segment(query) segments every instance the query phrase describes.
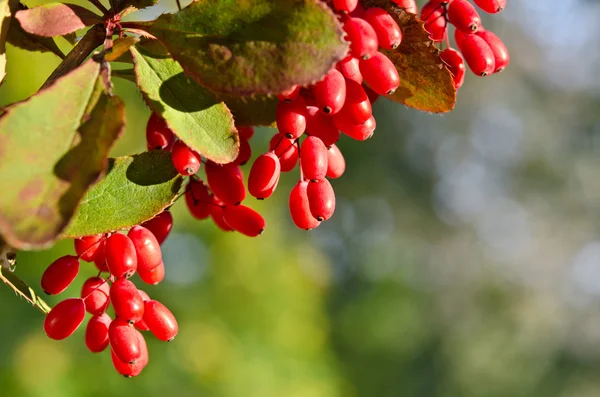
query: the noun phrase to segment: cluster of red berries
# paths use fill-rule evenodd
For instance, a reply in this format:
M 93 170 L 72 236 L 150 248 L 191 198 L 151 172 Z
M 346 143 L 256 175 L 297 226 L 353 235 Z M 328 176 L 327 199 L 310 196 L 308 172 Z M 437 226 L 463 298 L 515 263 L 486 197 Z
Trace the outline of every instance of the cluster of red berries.
M 127 377 L 138 376 L 148 363 L 148 351 L 145 339 L 140 331 L 149 331 L 159 340 L 170 341 L 177 335 L 178 325 L 174 316 L 162 303 L 152 299 L 143 291 L 138 289 L 129 278 L 137 272 L 143 281 L 154 286 L 164 278 L 164 267 L 160 245 L 164 240 L 171 228 L 172 220 L 170 213 L 166 211 L 141 226 L 133 226 L 126 235 L 121 233 L 103 234 L 79 238 L 74 241 L 76 255 L 67 255 L 59 258 L 46 269 L 41 280 L 41 286 L 46 293 L 53 295 L 60 294 L 73 282 L 80 270 L 80 260 L 95 263 L 99 270 L 98 276 L 87 279 L 83 284 L 79 298 L 68 298 L 55 305 L 45 319 L 44 328 L 49 337 L 56 340 L 62 340 L 73 334 L 84 321 L 86 312 L 92 314 L 85 329 L 85 344 L 92 353 L 103 352 L 109 345 L 113 364 L 117 372 Z M 107 312 L 112 305 L 114 320 Z M 105 272 L 110 273 L 105 278 L 100 276 Z
M 487 76 L 491 74 L 500 72 L 506 68 L 511 60 L 506 46 L 497 35 L 483 27 L 480 16 L 474 5 L 467 0 L 431 0 L 422 7 L 421 18 L 425 23 L 425 28 L 430 34 L 430 38 L 435 42 L 441 42 L 445 40 L 447 48 L 440 53 L 440 57 L 447 65 L 454 78 L 454 84 L 457 89 L 462 86 L 466 70 L 465 61 L 473 73 L 479 76 Z M 488 13 L 499 13 L 506 7 L 506 0 L 473 0 L 478 7 Z M 450 47 L 448 35 L 448 24 L 455 26 L 455 41 L 460 52 Z

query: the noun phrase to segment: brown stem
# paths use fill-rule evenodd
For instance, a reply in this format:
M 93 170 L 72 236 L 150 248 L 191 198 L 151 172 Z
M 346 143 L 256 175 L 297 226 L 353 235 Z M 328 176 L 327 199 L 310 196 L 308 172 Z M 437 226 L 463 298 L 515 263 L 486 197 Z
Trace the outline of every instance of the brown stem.
M 54 81 L 78 67 L 96 48 L 102 44 L 105 38 L 106 31 L 104 25 L 95 25 L 87 32 L 79 42 L 69 53 L 52 73 L 40 89 L 44 89 L 53 83 Z
M 96 8 L 102 12 L 104 16 L 108 15 L 109 14 L 109 10 L 102 4 L 101 4 L 99 0 L 89 0 Z

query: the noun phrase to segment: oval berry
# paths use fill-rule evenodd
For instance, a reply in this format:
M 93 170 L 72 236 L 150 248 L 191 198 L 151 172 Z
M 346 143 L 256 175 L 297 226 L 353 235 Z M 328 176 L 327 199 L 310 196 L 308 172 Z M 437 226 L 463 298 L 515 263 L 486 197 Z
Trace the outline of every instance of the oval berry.
M 252 152 L 251 147 L 248 140 L 240 136 L 240 146 L 237 157 L 234 161 L 234 163 L 241 166 L 246 164 L 250 159 L 252 155 Z
M 244 139 L 249 141 L 253 136 L 254 134 L 254 127 L 250 126 L 236 126 L 240 139 Z
M 343 155 L 339 149 L 336 145 L 333 145 L 327 149 L 327 171 L 326 176 L 333 179 L 341 177 L 345 171 L 346 165 Z
M 81 297 L 84 301 L 87 312 L 91 314 L 101 314 L 106 310 L 109 301 L 110 287 L 106 280 L 99 277 L 90 277 L 84 283 L 81 292 Z
M 309 182 L 307 189 L 307 196 L 311 213 L 317 220 L 322 221 L 329 219 L 333 215 L 335 208 L 335 195 L 332 187 L 330 183 L 327 179 L 322 179 L 316 182 Z
M 418 13 L 418 8 L 415 0 L 392 0 L 393 4 L 394 3 L 399 7 L 405 9 L 405 11 L 409 13 L 416 14 Z
M 80 264 L 79 260 L 76 256 L 66 255 L 55 260 L 52 264 L 47 267 L 42 276 L 41 283 L 42 288 L 47 294 L 54 295 L 59 294 L 65 290 L 73 281 L 76 277 L 80 268 Z
M 155 300 L 149 300 L 145 302 L 144 318 L 143 319 L 145 323 L 156 338 L 162 341 L 172 341 L 178 333 L 178 324 L 174 316 L 165 305 Z
M 140 331 L 149 331 L 149 329 L 145 322 L 144 322 L 143 318 L 139 321 L 134 324 L 134 326 Z M 142 290 L 138 290 L 139 294 L 141 295 L 144 302 L 145 302 L 151 299 L 150 298 L 147 293 Z
M 421 11 L 421 18 L 425 23 L 424 27 L 429 33 L 430 39 L 435 42 L 441 42 L 446 34 L 447 21 L 446 20 L 444 10 L 439 1 L 430 1 L 424 5 Z
M 101 242 L 104 240 L 104 235 L 102 234 L 91 236 L 87 236 L 74 239 L 74 245 L 75 251 L 81 260 L 88 262 L 92 262 L 95 258 L 102 246 Z
M 163 281 L 165 274 L 165 268 L 164 263 L 161 262 L 161 264 L 155 268 L 151 270 L 147 271 L 138 271 L 138 274 L 142 281 L 150 285 L 156 285 Z
M 289 200 L 289 208 L 292 219 L 294 223 L 297 227 L 305 230 L 309 230 L 318 227 L 321 222 L 314 218 L 311 212 L 307 195 L 307 187 L 309 183 L 308 181 L 299 181 L 294 187 L 290 193 Z
M 368 60 L 361 60 L 359 66 L 366 83 L 376 92 L 380 95 L 391 95 L 398 87 L 400 83 L 400 78 L 397 69 L 391 60 L 385 55 L 379 52 L 375 52 Z
M 312 181 L 316 181 L 325 177 L 327 170 L 327 148 L 319 138 L 312 136 L 308 136 L 301 145 L 300 154 L 300 161 L 301 167 L 304 177 Z
M 167 125 L 164 119 L 153 111 L 148 121 L 146 128 L 146 137 L 148 150 L 163 149 L 170 150 L 175 140 L 175 137 L 173 133 Z
M 322 140 L 325 146 L 329 146 L 337 142 L 340 137 L 340 133 L 334 124 L 331 117 L 324 115 L 317 107 L 309 106 L 307 109 L 307 128 L 306 133 L 310 136 L 317 137 Z M 332 116 L 336 117 L 337 115 Z
M 494 56 L 494 61 L 495 68 L 494 73 L 498 73 L 505 69 L 508 65 L 510 61 L 509 53 L 507 47 L 497 35 L 490 31 L 485 30 L 481 30 L 476 33 L 476 35 L 482 38 L 489 46 Z
M 342 73 L 342 75 L 348 79 L 355 81 L 361 85 L 363 81 L 363 77 L 360 72 L 359 65 L 359 58 L 350 57 L 339 62 L 336 66 L 338 70 Z
M 213 193 L 226 205 L 236 205 L 245 199 L 246 195 L 246 190 L 244 182 L 244 176 L 240 167 L 234 164 L 218 165 L 208 161 L 205 168 L 208 184 Z
M 258 157 L 253 164 L 253 165 L 249 174 L 248 185 L 248 189 L 251 195 L 259 199 L 264 199 L 270 197 L 279 180 L 281 169 L 279 158 L 272 152 L 267 152 Z
M 372 7 L 367 9 L 363 17 L 367 22 L 371 24 L 377 35 L 379 46 L 389 50 L 396 49 L 401 44 L 402 38 L 402 31 L 390 14 L 385 10 L 379 7 Z
M 98 353 L 105 350 L 109 343 L 108 331 L 112 320 L 105 312 L 91 317 L 86 327 L 85 336 L 85 343 L 87 348 L 93 353 Z
M 322 112 L 328 115 L 332 115 L 338 113 L 344 104 L 346 96 L 346 86 L 345 79 L 341 72 L 336 69 L 331 69 L 324 78 L 313 86 L 313 94 L 314 92 L 316 102 Z
M 474 3 L 480 8 L 486 12 L 494 14 L 502 11 L 506 6 L 506 0 L 474 0 Z
M 130 238 L 123 234 L 115 233 L 106 240 L 105 252 L 106 256 L 106 262 L 109 270 L 112 275 L 117 278 L 127 278 L 132 276 L 135 272 L 137 268 L 137 256 L 134 244 L 133 243 Z
M 466 71 L 466 68 L 464 60 L 462 56 L 459 52 L 452 48 L 447 48 L 440 53 L 440 57 L 446 64 L 451 74 L 452 74 L 455 88 L 458 89 L 463 85 Z
M 155 236 L 159 244 L 161 244 L 165 241 L 169 234 L 172 228 L 173 222 L 172 214 L 167 210 L 157 215 L 153 218 L 140 224 L 150 230 Z
M 110 297 L 116 316 L 122 320 L 132 323 L 139 321 L 143 316 L 144 305 L 143 300 L 134 283 L 126 279 L 120 279 L 115 281 L 110 288 Z
M 172 161 L 174 166 L 178 173 L 184 176 L 187 176 L 195 174 L 199 171 L 201 164 L 201 159 L 200 155 L 187 146 L 183 141 L 179 140 L 173 144 L 172 151 Z
M 300 95 L 300 91 L 301 87 L 297 85 L 294 85 L 289 89 L 277 95 L 277 96 L 280 101 L 287 101 L 287 102 L 295 100 Z
M 211 217 L 214 223 L 222 230 L 227 232 L 234 231 L 232 227 L 228 225 L 224 218 L 224 210 L 225 206 L 218 198 L 213 196 L 213 205 L 211 209 Z
M 83 321 L 86 313 L 84 301 L 79 298 L 70 298 L 65 300 L 64 300 L 53 307 L 46 317 L 44 323 L 44 329 L 49 338 L 56 340 L 62 340 L 73 334 L 81 324 Z
M 367 139 L 372 137 L 373 134 L 376 127 L 376 123 L 375 119 L 372 115 L 368 120 L 361 124 L 350 126 L 342 131 L 343 133 L 352 138 L 359 141 L 363 141 Z
M 280 163 L 281 172 L 288 172 L 295 168 L 298 160 L 298 146 L 295 139 L 290 139 L 280 134 L 275 134 L 271 139 L 269 145 L 269 150 L 274 152 L 279 159 Z
M 111 350 L 121 362 L 131 364 L 136 362 L 142 355 L 142 348 L 138 336 L 139 332 L 131 325 L 126 321 L 117 317 L 116 319 L 112 321 L 109 327 L 109 341 L 111 348 Z
M 370 24 L 364 20 L 359 18 L 348 18 L 344 23 L 343 28 L 347 35 L 347 39 L 350 43 L 350 52 L 354 58 L 367 59 L 377 51 L 379 45 L 376 32 Z
M 127 235 L 130 238 L 134 245 L 137 257 L 137 270 L 149 271 L 159 266 L 162 262 L 162 254 L 160 246 L 154 234 L 147 228 L 138 225 L 131 228 Z
M 137 332 L 136 336 L 140 347 L 140 357 L 133 364 L 124 362 L 120 360 L 113 350 L 111 348 L 111 357 L 114 367 L 118 373 L 128 378 L 134 377 L 139 375 L 147 365 L 149 360 L 147 345 L 145 339 L 141 333 Z
M 358 4 L 358 0 L 333 0 L 333 5 L 335 9 L 336 10 L 342 12 L 351 12 L 355 10 Z
M 186 206 L 194 218 L 201 220 L 208 218 L 210 213 L 211 201 L 211 194 L 203 181 L 197 180 L 192 178 L 186 187 L 185 198 Z
M 289 102 L 285 101 L 279 102 L 276 111 L 276 123 L 279 132 L 290 138 L 296 138 L 302 135 L 306 128 L 306 103 L 302 97 L 299 97 L 294 100 Z
M 466 33 L 475 33 L 481 26 L 481 19 L 475 7 L 467 0 L 452 0 L 447 7 L 447 13 L 448 21 L 453 24 L 456 28 L 465 32 Z
M 235 206 L 228 206 L 224 208 L 224 220 L 232 229 L 250 237 L 255 237 L 261 234 L 264 230 L 266 226 L 264 218 L 256 211 L 244 205 L 237 205 Z
M 350 80 L 347 80 L 347 97 L 346 102 L 342 110 L 337 114 L 333 116 L 332 120 L 337 130 L 342 130 L 341 125 L 354 125 L 364 123 L 372 114 L 372 105 L 362 85 Z
M 465 35 L 461 42 L 459 44 L 459 48 L 461 51 L 467 64 L 473 73 L 480 76 L 486 76 L 494 72 L 495 68 L 495 59 L 494 54 L 489 45 L 480 37 L 474 34 L 472 35 Z

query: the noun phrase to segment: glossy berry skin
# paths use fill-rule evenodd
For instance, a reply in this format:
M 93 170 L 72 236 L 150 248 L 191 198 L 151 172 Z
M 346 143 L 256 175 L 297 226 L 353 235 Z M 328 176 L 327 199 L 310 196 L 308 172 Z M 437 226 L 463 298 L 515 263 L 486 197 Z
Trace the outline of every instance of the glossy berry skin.
M 371 117 L 364 122 L 365 123 L 358 124 L 342 123 L 342 120 L 336 120 L 336 123 L 344 134 L 354 139 L 359 141 L 363 141 L 371 137 L 376 127 L 376 123 L 375 119 L 372 115 Z
M 337 69 L 341 72 L 343 76 L 360 84 L 363 82 L 363 78 L 360 72 L 359 65 L 359 58 L 350 57 L 341 61 L 336 65 Z
M 86 327 L 85 336 L 85 343 L 87 348 L 93 353 L 98 353 L 104 351 L 109 344 L 108 330 L 112 319 L 105 312 L 91 317 Z
M 120 279 L 115 281 L 110 288 L 110 297 L 113 308 L 117 317 L 130 323 L 134 323 L 142 319 L 144 307 L 143 300 L 134 283 L 126 279 Z
M 306 103 L 302 97 L 299 97 L 294 100 L 288 102 L 284 101 L 279 102 L 276 112 L 276 123 L 279 132 L 290 138 L 296 138 L 302 135 L 306 128 Z
M 362 123 L 372 116 L 372 105 L 362 85 L 350 80 L 347 80 L 347 96 L 345 104 L 341 112 L 333 116 L 332 121 L 337 129 L 342 129 L 339 125 L 347 125 L 347 123 L 354 125 Z
M 102 247 L 101 243 L 103 240 L 104 234 L 98 234 L 98 235 L 82 237 L 74 239 L 74 245 L 75 251 L 81 260 L 87 262 L 93 262 L 98 252 Z
M 371 24 L 377 35 L 379 46 L 389 50 L 396 49 L 401 44 L 402 38 L 402 31 L 390 14 L 384 9 L 377 7 L 371 7 L 366 10 L 363 17 L 367 22 Z
M 173 144 L 172 151 L 172 161 L 174 166 L 178 173 L 184 176 L 187 176 L 195 174 L 199 171 L 201 164 L 201 160 L 200 155 L 191 149 L 180 140 L 178 140 Z
M 153 111 L 148 121 L 146 128 L 146 138 L 148 150 L 162 149 L 166 150 L 170 150 L 175 140 L 175 137 L 173 133 L 167 125 L 164 119 L 154 112 Z
M 431 40 L 435 42 L 440 42 L 443 40 L 446 30 L 447 22 L 444 13 L 444 9 L 440 6 L 439 2 L 431 1 L 424 5 L 421 11 L 421 18 L 425 23 L 424 27 L 429 32 Z
M 98 270 L 102 272 L 108 272 L 108 268 L 106 264 L 106 255 L 105 253 L 106 239 L 103 239 L 99 244 L 99 246 L 94 256 L 94 263 Z
M 358 0 L 333 0 L 333 6 L 335 10 L 342 12 L 351 12 L 355 10 L 358 4 Z
M 295 100 L 300 94 L 301 87 L 297 85 L 294 85 L 294 86 L 287 90 L 277 95 L 277 97 L 280 101 L 284 101 L 289 102 Z
M 56 340 L 62 340 L 73 334 L 83 321 L 86 313 L 84 301 L 78 298 L 69 298 L 55 305 L 45 318 L 44 325 L 44 329 L 49 338 Z
M 140 331 L 149 331 L 149 329 L 143 319 L 134 324 L 135 327 Z M 138 290 L 139 293 L 142 297 L 144 302 L 145 302 L 151 299 L 150 298 L 147 293 L 142 290 Z
M 506 6 L 506 0 L 473 0 L 476 5 L 483 10 L 488 13 L 494 14 L 502 11 Z
M 147 300 L 145 304 L 144 316 L 143 320 L 149 329 L 156 338 L 162 341 L 172 341 L 178 333 L 178 324 L 174 316 L 165 305 L 155 300 Z
M 119 233 L 115 233 L 106 240 L 105 254 L 106 252 L 106 262 L 109 270 L 112 275 L 117 278 L 127 278 L 132 276 L 137 269 L 137 256 L 135 246 L 129 237 Z
M 366 82 L 374 91 L 380 95 L 391 95 L 398 87 L 400 83 L 400 78 L 397 69 L 391 60 L 386 56 L 379 52 L 375 52 L 369 60 L 360 60 L 360 70 Z
M 233 229 L 249 237 L 255 237 L 261 234 L 264 230 L 266 226 L 265 220 L 259 213 L 248 207 L 243 205 L 238 205 L 234 206 L 228 206 L 224 208 L 224 221 Z
M 253 137 L 254 133 L 254 127 L 250 126 L 236 126 L 240 139 L 250 140 Z
M 312 181 L 316 181 L 325 177 L 327 170 L 327 148 L 321 140 L 317 137 L 309 136 L 302 142 L 300 153 L 300 163 L 304 177 Z
M 464 60 L 462 56 L 459 52 L 452 48 L 447 48 L 440 53 L 440 57 L 446 64 L 453 77 L 454 85 L 457 90 L 463 85 L 466 71 L 466 68 Z
M 87 312 L 94 315 L 103 313 L 106 309 L 109 302 L 110 286 L 105 280 L 99 277 L 90 277 L 84 283 L 81 292 L 81 297 L 84 301 Z
M 276 186 L 279 180 L 281 169 L 280 160 L 274 152 L 267 152 L 258 157 L 253 164 L 248 179 L 248 189 L 251 195 L 259 199 L 264 199 L 270 197 Z
M 364 20 L 359 18 L 348 18 L 344 23 L 343 29 L 346 33 L 347 37 L 346 39 L 350 42 L 350 52 L 352 56 L 361 59 L 369 59 L 377 50 L 379 45 L 376 32 L 370 24 Z
M 167 210 L 159 214 L 153 218 L 141 224 L 152 232 L 156 238 L 159 244 L 161 244 L 165 241 L 169 234 L 172 228 L 173 222 L 172 214 Z
M 484 30 L 480 30 L 475 34 L 480 37 L 488 44 L 494 55 L 494 60 L 495 68 L 494 73 L 498 73 L 505 69 L 510 62 L 510 58 L 508 50 L 506 46 L 502 41 L 497 35 L 490 31 Z
M 131 240 L 135 248 L 137 259 L 137 270 L 149 271 L 159 266 L 162 262 L 162 254 L 160 246 L 154 234 L 147 228 L 138 225 L 131 228 L 127 235 Z
M 209 217 L 212 198 L 207 186 L 203 181 L 191 178 L 186 188 L 185 197 L 186 204 L 193 217 L 199 220 L 205 219 Z
M 454 0 L 447 6 L 447 15 L 449 22 L 453 24 L 458 29 L 466 33 L 475 33 L 481 26 L 481 19 L 475 7 L 471 4 L 469 0 Z
M 109 341 L 111 348 L 111 350 L 121 362 L 131 364 L 136 362 L 142 355 L 142 348 L 138 336 L 139 332 L 130 324 L 126 321 L 119 318 L 114 319 L 109 326 Z
M 73 281 L 76 277 L 80 268 L 80 264 L 79 260 L 76 256 L 66 255 L 55 260 L 44 272 L 41 279 L 41 285 L 43 289 L 47 294 L 54 295 L 59 294 L 65 290 Z
M 306 135 L 312 136 L 320 138 L 326 146 L 336 143 L 340 137 L 340 133 L 333 123 L 332 117 L 323 114 L 317 107 L 309 106 L 307 109 L 307 128 Z M 337 115 L 332 116 L 336 117 Z
M 298 228 L 306 230 L 314 229 L 320 225 L 320 221 L 314 218 L 310 210 L 307 194 L 308 181 L 299 181 L 290 192 L 289 201 L 289 207 L 291 216 L 294 223 Z
M 216 226 L 225 232 L 229 232 L 234 231 L 233 227 L 229 226 L 225 220 L 224 211 L 225 207 L 223 203 L 215 197 L 213 197 L 213 205 L 211 209 L 211 217 Z
M 341 177 L 344 173 L 346 168 L 346 163 L 342 153 L 336 145 L 333 145 L 327 149 L 327 165 L 328 163 L 326 177 L 333 179 Z
M 414 14 L 418 14 L 418 8 L 416 4 L 415 0 L 390 0 L 394 3 L 400 8 L 404 8 L 406 12 Z
M 244 182 L 244 176 L 240 167 L 234 164 L 219 165 L 209 162 L 205 168 L 208 184 L 213 193 L 226 205 L 235 205 L 243 201 L 246 196 L 246 190 Z
M 252 155 L 252 150 L 248 140 L 240 136 L 240 146 L 238 154 L 234 162 L 236 165 L 240 165 L 241 166 L 246 164 L 250 159 Z
M 336 69 L 331 69 L 324 78 L 324 79 L 316 83 L 313 88 L 313 91 L 317 105 L 324 114 L 331 115 L 338 113 L 344 104 L 346 96 L 346 88 L 345 79 L 341 72 Z
M 298 147 L 294 139 L 289 139 L 280 134 L 275 134 L 270 141 L 269 150 L 274 152 L 279 159 L 281 172 L 288 172 L 295 168 L 298 160 Z
M 473 73 L 480 76 L 486 76 L 493 73 L 495 70 L 495 59 L 493 51 L 490 47 L 482 38 L 474 34 L 472 35 L 465 35 L 459 44 L 459 48 L 467 64 Z
M 155 268 L 149 271 L 141 270 L 138 271 L 138 274 L 142 281 L 150 285 L 156 285 L 163 281 L 165 274 L 165 268 L 164 263 L 161 262 L 161 264 Z
M 316 182 L 310 182 L 307 187 L 307 194 L 310 211 L 313 217 L 320 221 L 328 220 L 333 215 L 335 208 L 335 195 L 331 185 L 327 179 L 322 179 Z
M 140 347 L 140 356 L 133 364 L 124 362 L 123 363 L 111 348 L 111 357 L 113 365 L 117 372 L 127 378 L 138 376 L 143 370 L 147 365 L 149 360 L 148 351 L 145 339 L 141 333 L 137 332 L 136 336 Z

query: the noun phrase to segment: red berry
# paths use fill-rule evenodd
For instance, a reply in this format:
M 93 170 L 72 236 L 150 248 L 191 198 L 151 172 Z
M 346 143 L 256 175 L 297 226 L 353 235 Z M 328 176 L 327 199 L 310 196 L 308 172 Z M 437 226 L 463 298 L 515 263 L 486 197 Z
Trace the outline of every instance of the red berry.
M 109 327 L 109 341 L 111 348 L 111 350 L 121 362 L 132 364 L 142 357 L 142 347 L 138 336 L 139 332 L 130 324 L 126 321 L 117 317 L 116 319 L 112 321 Z
M 165 305 L 155 300 L 149 300 L 145 302 L 144 318 L 143 319 L 145 323 L 156 338 L 162 341 L 170 341 L 174 339 L 178 332 L 178 325 L 174 316 Z
M 140 331 L 149 331 L 149 329 L 143 319 L 134 324 L 135 327 Z M 144 302 L 145 302 L 151 299 L 150 298 L 147 293 L 142 290 L 138 290 L 139 293 L 142 297 Z M 156 269 L 152 270 L 156 272 Z
M 66 255 L 55 260 L 44 272 L 41 279 L 41 285 L 43 289 L 47 294 L 54 295 L 59 294 L 65 290 L 72 282 L 76 277 L 80 268 L 80 264 L 79 260 L 76 256 Z
M 88 312 L 94 315 L 103 313 L 106 309 L 109 301 L 110 287 L 108 283 L 103 279 L 99 277 L 90 277 L 84 283 L 81 292 L 81 297 L 84 301 L 87 312 Z
M 367 84 L 376 92 L 380 95 L 391 95 L 398 87 L 400 83 L 400 78 L 397 69 L 391 60 L 385 55 L 379 52 L 375 52 L 369 60 L 361 60 L 359 65 L 362 74 Z
M 307 195 L 307 187 L 309 183 L 308 181 L 299 181 L 292 190 L 289 197 L 289 207 L 291 216 L 294 223 L 298 228 L 309 230 L 319 226 L 320 222 L 312 216 Z
M 319 221 L 323 221 L 328 219 L 333 215 L 335 208 L 335 195 L 331 185 L 327 179 L 322 179 L 316 182 L 309 182 L 307 189 L 307 195 L 311 214 Z
M 106 257 L 105 250 L 106 242 L 106 238 L 100 241 L 97 251 L 94 256 L 94 262 L 99 271 L 104 272 L 108 272 L 108 268 L 106 264 Z
M 333 145 L 327 149 L 327 172 L 326 176 L 333 179 L 338 178 L 344 174 L 346 166 L 345 160 L 340 150 L 336 145 Z
M 456 89 L 460 88 L 464 82 L 466 68 L 463 57 L 459 52 L 452 48 L 448 48 L 440 53 L 440 57 L 446 64 L 449 70 L 453 77 L 454 85 Z
M 153 111 L 148 121 L 146 129 L 147 150 L 162 149 L 170 150 L 175 140 L 174 134 L 167 125 L 164 119 Z
M 109 344 L 108 330 L 112 321 L 106 312 L 92 316 L 88 322 L 85 333 L 85 343 L 88 349 L 93 353 L 98 353 L 104 351 Z
M 111 348 L 111 356 L 113 364 L 118 373 L 128 378 L 134 377 L 140 374 L 147 365 L 149 360 L 148 351 L 145 339 L 141 333 L 137 332 L 136 335 L 140 348 L 140 357 L 132 364 L 121 361 Z
M 338 11 L 345 12 L 351 12 L 355 10 L 358 4 L 358 0 L 333 0 L 333 4 L 334 8 Z
M 200 155 L 191 149 L 180 140 L 178 140 L 173 144 L 172 151 L 172 161 L 175 168 L 179 174 L 186 176 L 195 174 L 199 171 L 201 164 L 201 159 Z
M 250 159 L 252 155 L 252 152 L 251 147 L 248 140 L 243 138 L 240 135 L 240 146 L 238 154 L 235 160 L 234 159 L 234 163 L 241 166 L 246 164 Z
M 492 14 L 500 12 L 506 7 L 506 0 L 474 0 L 474 3 L 483 10 L 487 12 Z
M 300 163 L 304 177 L 312 181 L 316 181 L 325 177 L 327 170 L 327 149 L 323 142 L 319 138 L 312 136 L 308 136 L 301 145 L 300 154 Z
M 350 43 L 350 51 L 353 57 L 363 59 L 367 59 L 378 50 L 377 34 L 371 25 L 363 19 L 357 18 L 348 18 L 344 23 L 343 28 L 347 35 L 347 39 Z
M 301 87 L 296 85 L 294 85 L 289 89 L 277 95 L 278 99 L 281 101 L 292 101 L 296 99 L 299 96 Z
M 130 238 L 134 245 L 137 256 L 137 270 L 151 270 L 159 266 L 162 262 L 162 254 L 160 246 L 154 234 L 147 228 L 138 225 L 131 228 L 127 236 Z
M 122 320 L 134 323 L 142 319 L 144 307 L 143 300 L 134 283 L 126 279 L 119 279 L 110 286 L 110 297 L 116 316 Z
M 400 7 L 400 8 L 404 8 L 406 12 L 414 14 L 418 14 L 418 9 L 415 0 L 393 0 L 391 1 Z
M 331 117 L 324 115 L 317 107 L 309 106 L 307 109 L 307 127 L 306 134 L 312 136 L 317 137 L 322 140 L 326 147 L 335 143 L 339 140 L 340 134 L 333 122 Z
M 349 124 L 354 125 L 364 123 L 372 114 L 372 105 L 362 85 L 351 80 L 347 80 L 347 95 L 346 102 L 341 112 L 333 116 L 332 120 L 337 130 L 343 130 L 342 125 L 346 126 Z
M 138 270 L 138 274 L 142 281 L 148 284 L 152 285 L 156 285 L 160 283 L 164 278 L 165 274 L 165 270 L 164 263 L 161 262 L 161 264 L 155 268 L 149 271 L 143 270 Z
M 129 237 L 123 234 L 115 233 L 108 238 L 106 242 L 105 252 L 106 254 L 106 262 L 109 270 L 112 275 L 117 278 L 127 278 L 132 276 L 135 272 L 137 268 L 137 256 L 135 246 Z
M 374 90 L 367 86 L 363 84 L 362 87 L 366 94 L 371 104 L 374 104 L 377 99 L 378 99 L 380 95 L 374 91 Z
M 44 329 L 49 338 L 56 340 L 62 340 L 73 334 L 83 321 L 86 313 L 84 301 L 79 298 L 69 298 L 58 303 L 47 315 L 44 322 Z
M 453 24 L 456 28 L 465 32 L 466 33 L 475 33 L 481 26 L 481 19 L 475 7 L 467 0 L 454 0 L 448 4 L 447 11 L 448 21 Z
M 207 186 L 203 181 L 191 178 L 186 188 L 185 195 L 186 204 L 190 212 L 194 218 L 201 220 L 209 218 L 212 198 Z
M 269 198 L 278 183 L 281 171 L 281 167 L 279 159 L 274 152 L 267 152 L 256 159 L 249 174 L 248 185 L 248 189 L 251 195 L 259 199 Z
M 430 34 L 431 40 L 438 42 L 442 41 L 446 33 L 446 28 L 447 24 L 444 12 L 444 10 L 439 1 L 430 1 L 424 5 L 421 11 L 421 18 L 425 23 L 424 27 Z
M 359 58 L 350 57 L 343 60 L 339 62 L 336 66 L 338 70 L 342 73 L 342 75 L 348 79 L 355 81 L 361 85 L 363 81 L 363 77 L 360 72 L 359 65 Z
M 298 160 L 298 148 L 295 139 L 289 139 L 280 134 L 275 134 L 270 141 L 269 150 L 273 152 L 279 157 L 281 172 L 288 172 L 295 168 Z
M 155 236 L 159 244 L 161 244 L 165 241 L 169 234 L 172 228 L 173 222 L 172 214 L 167 210 L 157 215 L 153 218 L 140 224 L 150 230 Z
M 86 262 L 91 262 L 95 260 L 96 255 L 101 247 L 101 243 L 103 240 L 104 234 L 97 234 L 99 235 L 81 237 L 74 240 L 74 247 L 76 252 L 80 259 Z
M 227 232 L 235 230 L 232 227 L 228 225 L 224 218 L 224 204 L 217 198 L 213 196 L 213 205 L 211 209 L 211 217 L 216 225 L 222 230 Z
M 364 122 L 365 123 L 358 124 L 342 123 L 342 120 L 336 120 L 336 123 L 343 133 L 356 140 L 363 141 L 371 137 L 376 127 L 376 123 L 375 119 L 372 115 L 371 117 Z
M 218 165 L 208 161 L 205 168 L 208 185 L 214 194 L 227 205 L 234 205 L 243 201 L 246 195 L 246 190 L 244 182 L 244 176 L 240 167 L 234 164 Z
M 482 38 L 490 47 L 494 55 L 495 65 L 495 69 L 494 73 L 498 73 L 505 69 L 508 65 L 510 61 L 510 57 L 506 46 L 499 37 L 490 31 L 485 30 L 481 30 L 476 33 L 476 35 Z
M 377 35 L 379 46 L 389 50 L 397 48 L 401 43 L 402 39 L 402 31 L 390 14 L 384 9 L 377 7 L 367 8 L 363 18 L 371 24 Z
M 250 126 L 236 126 L 240 139 L 250 140 L 254 134 L 254 127 Z
M 276 123 L 279 132 L 290 138 L 297 138 L 303 134 L 306 128 L 306 105 L 304 99 L 298 96 L 295 100 L 287 102 L 285 101 L 279 102 L 276 112 Z
M 345 79 L 341 72 L 336 69 L 331 69 L 324 78 L 313 86 L 313 90 L 316 102 L 323 113 L 330 115 L 338 113 L 341 109 L 344 103 L 346 96 L 346 88 Z
M 233 229 L 249 237 L 255 237 L 261 234 L 264 230 L 266 226 L 265 220 L 259 213 L 248 207 L 243 205 L 238 205 L 234 206 L 228 206 L 224 208 L 224 221 Z
M 495 68 L 495 59 L 493 51 L 487 43 L 480 37 L 474 34 L 465 35 L 459 44 L 459 48 L 461 51 L 467 64 L 473 73 L 480 76 L 486 76 L 494 72 Z

